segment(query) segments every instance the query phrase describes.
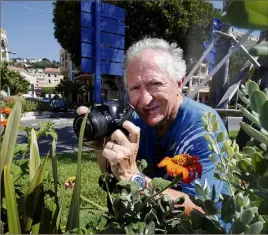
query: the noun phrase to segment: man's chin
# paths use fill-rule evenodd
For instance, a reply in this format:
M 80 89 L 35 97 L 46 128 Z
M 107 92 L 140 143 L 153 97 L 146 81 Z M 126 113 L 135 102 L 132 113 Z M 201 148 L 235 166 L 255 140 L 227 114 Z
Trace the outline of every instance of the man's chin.
M 158 118 L 160 117 L 156 118 L 146 118 L 142 119 L 147 123 L 147 125 L 154 127 L 152 126 L 159 126 L 157 125 L 161 124 L 161 122 L 163 118 Z

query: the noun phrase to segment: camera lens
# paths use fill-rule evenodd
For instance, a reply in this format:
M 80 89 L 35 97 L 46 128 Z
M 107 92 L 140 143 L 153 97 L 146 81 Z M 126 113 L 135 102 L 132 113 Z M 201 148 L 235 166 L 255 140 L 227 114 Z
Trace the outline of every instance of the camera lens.
M 92 110 L 88 115 L 88 117 L 86 123 L 84 134 L 84 141 L 89 141 L 96 140 L 105 136 L 111 132 L 109 127 L 110 125 L 113 121 L 111 117 L 108 113 L 102 113 L 95 110 Z M 75 119 L 73 124 L 73 128 L 75 131 L 77 136 L 79 136 L 79 134 L 84 116 L 85 115 L 80 115 Z

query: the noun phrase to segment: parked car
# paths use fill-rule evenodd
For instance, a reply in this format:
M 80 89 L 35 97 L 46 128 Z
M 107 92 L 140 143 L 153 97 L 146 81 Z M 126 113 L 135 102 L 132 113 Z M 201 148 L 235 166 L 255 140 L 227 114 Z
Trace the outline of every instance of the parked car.
M 68 111 L 68 107 L 65 101 L 63 100 L 53 100 L 50 105 L 52 110 L 55 111 Z

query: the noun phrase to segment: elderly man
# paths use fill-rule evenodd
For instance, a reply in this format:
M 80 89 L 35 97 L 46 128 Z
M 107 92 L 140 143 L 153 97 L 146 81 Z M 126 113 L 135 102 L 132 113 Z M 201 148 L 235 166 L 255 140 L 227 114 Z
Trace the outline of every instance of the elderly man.
M 214 110 L 207 106 L 196 102 L 182 95 L 181 89 L 178 85 L 182 80 L 185 75 L 186 67 L 185 62 L 182 58 L 182 50 L 174 44 L 170 44 L 161 39 L 153 38 L 146 38 L 131 46 L 127 51 L 125 58 L 125 66 L 124 79 L 126 87 L 128 91 L 130 104 L 134 107 L 135 111 L 131 121 L 125 121 L 123 126 L 129 133 L 128 137 L 120 130 L 116 130 L 111 136 L 110 140 L 106 143 L 101 151 L 97 153 L 98 158 L 102 171 L 106 171 L 104 162 L 108 161 L 111 167 L 111 171 L 117 180 L 131 180 L 138 183 L 141 190 L 150 185 L 150 181 L 152 177 L 166 177 L 165 169 L 157 167 L 160 161 L 167 156 L 172 157 L 181 154 L 188 154 L 191 156 L 199 156 L 202 169 L 202 174 L 201 183 L 207 178 L 209 186 L 215 185 L 218 193 L 222 190 L 223 184 L 214 178 L 215 164 L 210 161 L 209 156 L 211 152 L 208 148 L 208 144 L 204 137 L 207 131 L 203 128 L 202 115 L 209 111 L 216 114 L 221 126 L 221 130 L 226 131 L 224 126 L 221 120 Z M 188 194 L 196 194 L 193 182 L 189 183 L 184 181 L 174 189 L 170 189 L 165 192 L 174 200 L 182 196 L 185 197 L 185 207 L 188 212 L 193 208 L 200 209 L 193 204 L 189 198 Z M 145 159 L 148 164 L 145 174 L 145 176 L 139 172 L 136 162 L 137 159 Z M 83 113 L 86 111 L 81 108 L 78 112 Z

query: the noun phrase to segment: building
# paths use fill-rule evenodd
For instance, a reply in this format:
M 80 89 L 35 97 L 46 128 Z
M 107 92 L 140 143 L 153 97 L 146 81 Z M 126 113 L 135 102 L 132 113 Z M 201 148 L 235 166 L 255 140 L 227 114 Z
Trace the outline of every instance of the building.
M 63 75 L 61 73 L 60 69 L 56 68 L 46 68 L 44 71 L 45 75 L 44 77 L 44 81 L 47 85 L 47 87 L 55 87 L 59 84 L 61 83 L 59 82 L 63 79 Z
M 5 31 L 2 27 L 1 30 L 1 46 L 0 61 L 9 61 L 8 45 L 7 33 L 6 30 Z
M 196 73 L 192 77 L 183 89 L 183 93 L 187 93 L 188 94 L 192 92 L 207 76 L 209 73 L 209 64 L 201 63 L 200 67 L 199 68 Z M 195 99 L 195 100 L 205 104 L 207 103 L 209 93 L 211 85 L 212 79 L 212 77 L 208 82 L 208 83 L 203 86 L 200 90 L 198 94 Z

